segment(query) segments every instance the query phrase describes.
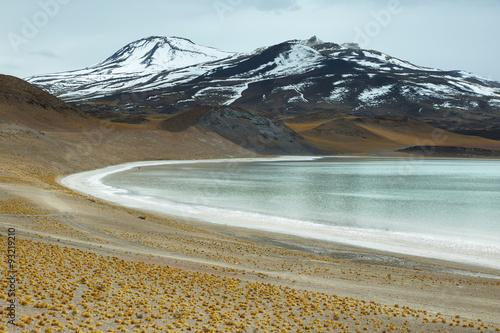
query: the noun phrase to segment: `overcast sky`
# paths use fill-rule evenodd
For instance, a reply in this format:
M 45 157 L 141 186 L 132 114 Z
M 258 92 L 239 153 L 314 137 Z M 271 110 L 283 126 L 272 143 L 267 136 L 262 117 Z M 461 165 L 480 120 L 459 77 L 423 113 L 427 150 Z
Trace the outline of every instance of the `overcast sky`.
M 235 0 L 0 0 L 0 73 L 21 77 L 83 68 L 100 62 L 128 43 L 151 35 L 187 37 L 197 44 L 215 47 L 222 50 L 245 52 L 291 39 L 306 39 L 314 35 L 325 41 L 338 42 L 359 42 L 363 48 L 374 49 L 416 64 L 448 70 L 462 69 L 500 82 L 500 0 Z

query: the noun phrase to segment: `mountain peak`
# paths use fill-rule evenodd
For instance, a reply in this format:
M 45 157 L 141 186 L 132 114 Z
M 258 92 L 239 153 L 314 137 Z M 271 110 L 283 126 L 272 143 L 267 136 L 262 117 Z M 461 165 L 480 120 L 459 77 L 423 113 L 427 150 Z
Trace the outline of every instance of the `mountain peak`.
M 187 38 L 173 37 L 153 36 L 137 40 L 126 45 L 101 63 L 93 67 L 103 67 L 109 69 L 112 74 L 140 72 L 156 72 L 175 69 L 217 60 L 231 56 L 233 53 L 221 51 L 214 48 L 197 45 Z
M 305 41 L 303 41 L 306 46 L 312 47 L 319 44 L 324 44 L 324 42 L 316 36 L 314 35 L 309 39 Z
M 191 44 L 196 44 L 189 39 L 184 37 L 172 36 L 152 36 L 148 37 L 142 38 L 136 41 L 136 42 L 144 40 L 145 41 L 175 41 L 173 40 L 183 41 L 187 42 Z
M 331 42 L 325 42 L 314 35 L 310 38 L 306 40 L 296 40 L 291 42 L 300 44 L 311 48 L 316 50 L 325 55 L 330 55 L 335 52 L 341 50 L 360 50 L 360 46 L 356 43 L 345 43 L 339 44 Z

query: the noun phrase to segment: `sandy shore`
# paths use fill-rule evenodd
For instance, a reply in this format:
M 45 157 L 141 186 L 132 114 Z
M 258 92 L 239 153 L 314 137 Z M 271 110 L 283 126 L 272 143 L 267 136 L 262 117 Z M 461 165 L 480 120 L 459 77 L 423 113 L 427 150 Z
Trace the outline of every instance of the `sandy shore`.
M 55 184 L 49 189 L 43 189 L 16 178 L 3 178 L 0 187 L 0 222 L 5 237 L 10 226 L 16 228 L 17 264 L 18 269 L 16 326 L 8 326 L 5 309 L 1 324 L 10 332 L 74 331 L 95 332 L 99 331 L 242 332 L 354 332 L 358 331 L 379 332 L 387 331 L 462 332 L 493 331 L 500 328 L 500 272 L 492 269 L 372 250 L 328 242 L 165 216 L 115 206 L 68 190 Z M 6 249 L 6 238 L 1 237 L 2 247 Z M 0 296 L 7 298 L 5 286 Z M 2 268 L 6 276 L 6 265 L 3 261 Z

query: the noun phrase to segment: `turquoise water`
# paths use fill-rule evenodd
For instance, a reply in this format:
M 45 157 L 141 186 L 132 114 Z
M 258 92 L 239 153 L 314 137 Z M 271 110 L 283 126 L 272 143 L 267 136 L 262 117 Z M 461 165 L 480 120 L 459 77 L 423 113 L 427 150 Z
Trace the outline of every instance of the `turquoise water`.
M 490 160 L 435 159 L 412 162 L 400 159 L 354 158 L 333 158 L 311 161 L 283 161 L 200 163 L 135 167 L 123 172 L 113 173 L 102 178 L 101 182 L 122 196 L 134 198 L 144 206 L 171 214 L 197 218 L 212 222 L 255 228 L 414 254 L 477 262 L 483 260 L 486 265 L 495 266 L 500 251 L 500 161 Z

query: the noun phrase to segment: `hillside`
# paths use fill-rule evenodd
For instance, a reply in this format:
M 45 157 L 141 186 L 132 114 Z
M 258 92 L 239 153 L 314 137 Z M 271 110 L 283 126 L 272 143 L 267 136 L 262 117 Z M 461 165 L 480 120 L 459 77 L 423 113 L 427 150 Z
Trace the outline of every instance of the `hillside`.
M 489 149 L 500 152 L 500 141 L 471 136 L 462 135 L 440 129 L 413 118 L 405 116 L 384 116 L 362 117 L 343 116 L 332 119 L 324 119 L 319 115 L 307 118 L 301 117 L 289 119 L 287 125 L 301 135 L 310 143 L 321 149 L 334 153 L 348 153 L 393 154 L 395 150 L 399 153 L 414 153 L 410 150 L 399 150 L 414 146 L 444 146 L 483 149 Z M 453 156 L 453 150 L 450 150 L 445 156 Z M 440 156 L 439 152 L 435 152 L 434 156 Z M 469 157 L 474 155 L 473 150 Z M 486 155 L 479 154 L 478 157 Z
M 8 76 L 0 76 L 0 178 L 5 177 L 20 178 L 38 183 L 43 179 L 49 184 L 53 184 L 54 176 L 102 167 L 109 165 L 142 160 L 207 158 L 240 156 L 253 156 L 254 154 L 214 133 L 206 130 L 191 128 L 181 133 L 175 133 L 149 126 L 113 123 L 96 119 L 81 112 L 57 98 L 17 78 Z
M 171 131 L 182 131 L 192 126 L 201 129 L 213 132 L 240 146 L 249 150 L 261 154 L 284 155 L 308 155 L 312 153 L 320 153 L 320 150 L 309 144 L 299 135 L 290 128 L 278 121 L 274 120 L 263 114 L 235 107 L 226 106 L 228 107 L 202 107 L 181 113 L 162 122 L 161 128 Z
M 0 75 L 0 128 L 11 127 L 15 127 L 42 130 L 56 130 L 81 128 L 83 126 L 96 126 L 96 120 L 92 118 L 52 95 L 18 78 L 4 75 Z
M 127 123 L 134 114 L 126 113 L 117 116 L 114 122 L 99 120 L 79 111 L 61 100 L 17 78 L 2 75 L 0 88 L 2 99 L 0 100 L 2 151 L 13 156 L 19 155 L 19 151 L 25 152 L 25 156 L 20 156 L 22 167 L 29 165 L 29 159 L 41 159 L 51 172 L 91 168 L 108 164 L 137 160 L 229 156 L 249 156 L 254 153 L 270 155 L 351 154 L 365 154 L 404 155 L 411 152 L 405 148 L 428 145 L 483 149 L 496 151 L 500 150 L 499 142 L 478 137 L 465 136 L 441 130 L 423 122 L 409 117 L 390 116 L 358 117 L 336 113 L 318 113 L 302 116 L 274 119 L 263 113 L 232 106 L 220 107 L 203 107 L 191 109 L 171 117 L 148 115 L 143 115 L 144 122 L 135 124 Z M 451 149 L 446 156 L 463 155 L 460 151 Z M 15 170 L 18 162 L 11 162 L 11 169 Z M 59 151 L 60 155 L 53 157 L 52 151 Z M 13 159 L 6 159 L 7 163 Z

